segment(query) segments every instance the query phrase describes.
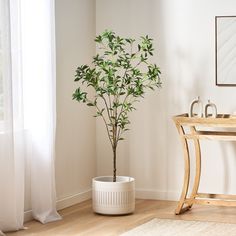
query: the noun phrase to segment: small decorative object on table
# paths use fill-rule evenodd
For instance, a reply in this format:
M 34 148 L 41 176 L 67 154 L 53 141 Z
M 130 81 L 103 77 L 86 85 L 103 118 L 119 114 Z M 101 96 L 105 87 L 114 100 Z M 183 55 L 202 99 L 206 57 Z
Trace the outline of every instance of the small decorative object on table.
M 217 116 L 217 108 L 215 104 L 210 102 L 210 100 L 208 100 L 208 104 L 206 104 L 205 109 L 205 118 L 211 117 L 212 118 L 216 118 Z M 209 113 L 209 108 L 211 108 L 212 112 L 213 113 Z
M 203 116 L 203 104 L 201 100 L 200 101 L 200 96 L 198 96 L 197 99 L 196 99 L 191 103 L 190 108 L 190 117 L 199 117 L 199 118 Z M 197 114 L 195 111 L 195 107 L 197 107 Z
M 193 101 L 190 106 L 190 108 L 189 117 L 202 118 L 202 117 L 209 118 L 216 118 L 217 116 L 217 109 L 216 105 L 208 100 L 208 104 L 205 105 L 204 115 L 203 112 L 203 103 L 200 99 L 200 96 L 198 96 L 197 99 L 193 100 Z M 209 113 L 209 111 L 211 108 L 212 113 Z M 197 106 L 197 110 L 196 108 Z

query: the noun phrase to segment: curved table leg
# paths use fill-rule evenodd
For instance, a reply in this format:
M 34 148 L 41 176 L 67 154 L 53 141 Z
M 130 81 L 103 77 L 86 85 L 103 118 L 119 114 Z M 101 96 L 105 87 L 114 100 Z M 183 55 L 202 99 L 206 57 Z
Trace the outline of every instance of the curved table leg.
M 201 152 L 199 140 L 197 138 L 195 139 L 194 140 L 195 153 L 196 161 L 196 167 L 194 183 L 191 195 L 190 194 L 190 199 L 194 200 L 196 196 L 198 191 L 200 181 L 201 169 Z M 190 129 L 193 134 L 197 131 L 196 130 L 195 127 L 191 127 Z M 192 207 L 193 203 L 192 203 L 188 206 Z
M 178 125 L 176 125 L 179 133 L 181 137 L 181 140 L 183 148 L 184 155 L 185 169 L 184 178 L 184 182 L 182 190 L 182 193 L 177 207 L 175 211 L 175 214 L 179 214 L 183 211 L 187 210 L 191 207 L 187 206 L 187 208 L 183 208 L 186 197 L 188 192 L 190 175 L 190 168 L 189 151 L 188 144 L 186 138 L 184 138 L 184 130 L 182 126 Z

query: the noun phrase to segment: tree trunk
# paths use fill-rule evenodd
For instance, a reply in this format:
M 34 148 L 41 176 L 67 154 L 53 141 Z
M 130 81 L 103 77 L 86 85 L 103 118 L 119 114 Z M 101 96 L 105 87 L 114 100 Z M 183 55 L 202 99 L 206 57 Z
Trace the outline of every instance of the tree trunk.
M 113 182 L 116 182 L 116 146 L 114 146 L 113 149 Z

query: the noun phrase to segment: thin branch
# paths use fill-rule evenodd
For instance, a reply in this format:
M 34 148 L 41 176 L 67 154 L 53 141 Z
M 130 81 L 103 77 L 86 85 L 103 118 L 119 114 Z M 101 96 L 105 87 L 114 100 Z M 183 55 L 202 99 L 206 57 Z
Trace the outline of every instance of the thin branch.
M 111 144 L 113 147 L 113 144 L 112 139 L 111 139 L 109 130 L 108 125 L 103 114 L 102 115 L 101 111 L 97 105 L 96 106 L 97 110 L 99 111 L 102 117 L 106 127 L 107 133 Z
M 109 109 L 107 102 L 103 95 L 100 96 L 103 100 L 107 111 L 108 117 L 111 123 L 112 123 L 112 121 Z
M 108 95 L 109 107 L 111 108 L 112 107 L 111 102 L 111 98 L 109 93 Z M 111 109 L 111 114 L 113 117 L 113 111 Z
M 117 120 L 118 122 L 117 115 L 117 106 L 115 106 L 114 111 L 115 123 L 113 127 L 113 139 L 116 146 L 117 144 Z M 114 97 L 114 101 L 117 105 L 118 101 L 118 97 L 119 95 L 115 96 Z
M 120 126 L 119 126 L 117 140 L 117 144 L 123 132 L 122 133 L 123 128 L 122 130 Z
M 123 112 L 124 105 L 126 101 L 129 96 L 129 94 L 127 94 L 124 99 L 122 103 L 121 110 L 118 116 L 117 120 L 119 120 L 120 117 Z
M 118 113 L 118 118 L 117 116 L 116 120 L 119 121 L 121 115 L 124 111 L 123 107 L 124 109 L 124 103 L 125 105 L 127 98 L 128 100 L 129 94 L 127 94 L 124 99 L 122 103 L 122 105 L 119 115 Z M 117 132 L 116 139 L 117 137 L 116 143 L 118 143 L 120 137 L 121 127 L 119 126 L 118 130 L 115 131 Z
M 109 134 L 110 132 L 109 133 L 109 128 L 106 120 L 102 112 L 101 111 L 101 110 L 96 103 L 94 103 L 90 100 L 87 98 L 86 97 L 86 102 L 91 103 L 93 103 L 95 106 L 98 112 L 100 113 L 103 120 L 104 121 L 107 132 L 111 145 L 113 146 L 113 143 Z

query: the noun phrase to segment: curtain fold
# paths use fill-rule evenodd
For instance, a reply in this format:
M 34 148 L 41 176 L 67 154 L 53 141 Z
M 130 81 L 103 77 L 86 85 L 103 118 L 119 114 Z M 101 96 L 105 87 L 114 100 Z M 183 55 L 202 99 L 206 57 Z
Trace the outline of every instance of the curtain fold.
M 26 156 L 30 161 L 31 195 L 32 214 L 34 218 L 43 223 L 62 219 L 56 210 L 55 174 L 54 173 L 56 112 L 55 95 L 56 97 L 55 50 L 54 0 L 0 0 L 0 73 L 3 90 L 3 117 L 0 116 L 0 236 L 2 231 L 18 230 L 23 228 L 24 208 L 24 194 L 25 188 L 24 184 L 25 166 L 25 162 Z
M 9 0 L 1 0 L 0 5 L 0 57 L 1 73 L 0 71 L 2 90 L 2 97 L 3 115 L 0 120 L 1 124 L 0 131 L 0 185 L 1 189 L 0 200 L 0 230 L 5 231 L 23 229 L 24 199 L 24 157 L 25 153 L 24 136 L 24 132 L 22 116 L 20 111 L 22 107 L 19 86 L 21 79 L 21 73 L 19 65 L 19 51 L 15 48 L 20 45 L 16 33 L 18 31 L 12 31 L 12 27 L 16 21 L 18 15 L 14 15 L 14 18 L 10 19 L 10 14 L 11 6 Z
M 24 85 L 24 103 L 25 125 L 29 131 L 32 146 L 31 171 L 31 199 L 34 218 L 44 223 L 60 219 L 60 217 L 56 211 L 56 199 L 54 173 L 54 150 L 55 136 L 56 114 L 55 107 L 56 109 L 55 98 L 56 94 L 55 67 L 55 47 L 54 0 L 21 0 L 22 38 L 22 58 Z

